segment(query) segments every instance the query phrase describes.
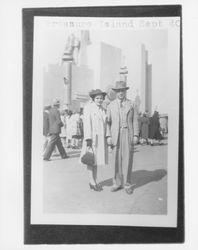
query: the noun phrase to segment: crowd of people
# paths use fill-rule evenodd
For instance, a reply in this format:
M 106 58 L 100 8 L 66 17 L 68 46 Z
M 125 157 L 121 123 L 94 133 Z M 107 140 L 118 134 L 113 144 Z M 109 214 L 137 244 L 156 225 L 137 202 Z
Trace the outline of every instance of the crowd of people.
M 165 131 L 161 128 L 160 121 L 159 113 L 158 111 L 154 111 L 153 115 L 150 117 L 149 118 L 148 111 L 145 111 L 143 114 L 139 113 L 138 124 L 139 122 L 139 142 L 141 145 L 148 144 L 152 146 L 153 146 L 155 141 L 160 145 L 162 145 L 162 140 L 164 136 L 166 131 Z
M 82 110 L 79 112 L 75 111 L 73 112 L 65 108 L 62 109 L 61 112 L 59 111 L 60 107 L 60 102 L 58 99 L 54 99 L 52 105 L 48 104 L 44 106 L 43 117 L 43 125 L 44 147 L 44 160 L 49 160 L 52 153 L 57 151 L 58 149 L 63 159 L 67 152 L 64 152 L 66 148 L 79 149 L 81 148 L 83 135 L 83 115 Z M 56 135 L 54 140 L 52 135 Z M 51 145 L 52 149 L 53 150 L 49 149 Z
M 117 81 L 113 89 L 116 95 L 116 99 L 111 102 L 105 108 L 104 103 L 106 93 L 99 89 L 93 90 L 89 93 L 90 100 L 81 112 L 73 112 L 64 108 L 60 113 L 60 100 L 54 99 L 52 106 L 47 104 L 44 108 L 43 125 L 44 145 L 43 160 L 49 161 L 53 151 L 57 148 L 63 160 L 68 157 L 66 152 L 68 148 L 81 150 L 80 161 L 85 156 L 87 152 L 91 150 L 94 159 L 94 163 L 87 163 L 87 170 L 89 178 L 89 188 L 95 191 L 102 191 L 102 187 L 98 184 L 97 177 L 98 166 L 110 164 L 114 170 L 112 192 L 116 192 L 120 189 L 124 188 L 127 194 L 131 194 L 133 191 L 132 177 L 131 179 L 133 160 L 134 145 L 139 142 L 142 144 L 145 142 L 153 145 L 154 139 L 161 143 L 162 136 L 160 132 L 159 115 L 156 110 L 150 119 L 146 111 L 143 115 L 139 115 L 131 100 L 126 98 L 126 93 L 129 88 L 124 81 Z
M 65 148 L 79 149 L 81 148 L 83 135 L 83 116 L 82 109 L 80 112 L 74 111 L 76 112 L 72 112 L 71 110 L 63 109 L 60 115 L 62 123 L 61 131 L 60 136 L 63 144 Z

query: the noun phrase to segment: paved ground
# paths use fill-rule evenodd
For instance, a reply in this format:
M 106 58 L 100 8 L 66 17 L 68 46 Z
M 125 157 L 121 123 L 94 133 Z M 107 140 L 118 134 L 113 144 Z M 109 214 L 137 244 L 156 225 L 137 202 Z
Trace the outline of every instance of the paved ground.
M 152 147 L 148 145 L 143 146 L 137 145 L 135 148 L 133 174 L 132 181 L 136 184 L 133 194 L 129 195 L 123 190 L 114 193 L 110 192 L 112 181 L 113 171 L 110 166 L 102 166 L 98 171 L 98 179 L 103 187 L 103 192 L 96 192 L 89 189 L 88 182 L 88 175 L 85 167 L 79 163 L 79 150 L 67 152 L 71 158 L 62 160 L 59 156 L 52 157 L 52 161 L 44 162 L 44 211 L 50 213 L 100 213 L 123 214 L 167 214 L 167 141 L 164 139 L 164 145 L 156 145 Z

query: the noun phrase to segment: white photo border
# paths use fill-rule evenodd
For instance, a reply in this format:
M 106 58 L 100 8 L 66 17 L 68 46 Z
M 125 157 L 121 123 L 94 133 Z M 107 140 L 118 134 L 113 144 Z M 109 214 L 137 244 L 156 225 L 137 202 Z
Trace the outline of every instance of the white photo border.
M 177 227 L 177 205 L 178 170 L 178 151 L 179 143 L 178 139 L 179 121 L 179 97 L 180 75 L 180 65 L 179 61 L 180 51 L 180 30 L 178 26 L 180 22 L 180 17 L 158 17 L 122 18 L 118 17 L 105 19 L 113 19 L 125 21 L 133 20 L 136 23 L 141 20 L 157 20 L 164 23 L 163 30 L 165 27 L 168 31 L 169 43 L 173 42 L 171 39 L 173 33 L 177 32 L 178 36 L 171 50 L 168 51 L 168 62 L 173 59 L 173 54 L 176 53 L 175 56 L 176 71 L 172 72 L 170 67 L 168 70 L 170 74 L 169 83 L 173 86 L 169 102 L 169 128 L 168 163 L 168 211 L 167 215 L 129 215 L 97 214 L 97 217 L 93 214 L 47 214 L 43 213 L 43 209 L 42 192 L 43 188 L 42 153 L 42 138 L 40 135 L 40 131 L 42 131 L 42 107 L 43 103 L 42 80 L 42 69 L 39 64 L 39 51 L 37 46 L 38 44 L 40 33 L 38 32 L 39 28 L 43 23 L 42 20 L 47 20 L 48 25 L 53 20 L 57 25 L 58 21 L 61 24 L 68 20 L 72 20 L 74 23 L 86 21 L 88 20 L 92 27 L 97 28 L 101 28 L 101 23 L 105 18 L 84 17 L 34 17 L 34 40 L 33 44 L 34 48 L 33 63 L 33 77 L 32 126 L 32 156 L 31 189 L 31 224 L 47 224 L 70 225 L 101 225 L 155 227 Z M 171 78 L 173 73 L 176 77 L 177 81 L 172 82 Z M 171 22 L 177 23 L 177 26 L 171 26 Z M 158 27 L 155 29 L 159 29 L 162 27 Z M 140 25 L 138 28 L 141 29 Z

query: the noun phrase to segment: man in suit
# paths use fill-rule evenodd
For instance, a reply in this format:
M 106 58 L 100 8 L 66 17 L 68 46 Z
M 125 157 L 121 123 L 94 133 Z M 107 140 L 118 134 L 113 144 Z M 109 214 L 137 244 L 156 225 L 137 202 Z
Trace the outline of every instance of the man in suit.
M 107 141 L 108 145 L 112 147 L 112 159 L 111 163 L 114 170 L 113 185 L 111 191 L 114 192 L 124 187 L 127 193 L 130 194 L 133 192 L 131 177 L 133 160 L 133 144 L 137 143 L 139 131 L 138 122 L 138 117 L 137 112 L 134 107 L 131 101 L 126 98 L 126 92 L 129 88 L 124 81 L 118 81 L 113 89 L 116 94 L 116 99 L 109 104 L 107 110 L 107 118 L 108 124 L 107 135 Z
M 49 161 L 52 153 L 55 147 L 56 145 L 58 149 L 62 158 L 67 158 L 67 155 L 63 146 L 59 135 L 61 131 L 61 127 L 63 126 L 60 116 L 60 114 L 59 110 L 60 104 L 59 100 L 55 99 L 54 101 L 53 99 L 53 107 L 50 109 L 49 114 L 49 139 L 47 147 L 44 153 L 43 159 L 47 161 Z
M 46 148 L 48 143 L 49 127 L 49 110 L 51 109 L 51 105 L 47 104 L 44 106 L 43 115 L 43 128 L 44 144 L 44 152 Z

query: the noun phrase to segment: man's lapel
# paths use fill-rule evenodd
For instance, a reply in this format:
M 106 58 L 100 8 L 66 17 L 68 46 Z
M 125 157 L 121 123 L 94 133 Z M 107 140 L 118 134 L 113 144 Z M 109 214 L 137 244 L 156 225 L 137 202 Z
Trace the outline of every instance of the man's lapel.
M 119 104 L 117 98 L 114 102 L 113 109 L 114 112 L 119 113 Z
M 119 119 L 117 120 L 120 120 L 119 107 L 119 103 L 117 99 L 114 101 L 113 109 L 113 113 L 117 115 L 115 116 Z
M 131 109 L 131 102 L 128 100 L 126 100 L 126 114 L 128 114 L 128 113 Z

